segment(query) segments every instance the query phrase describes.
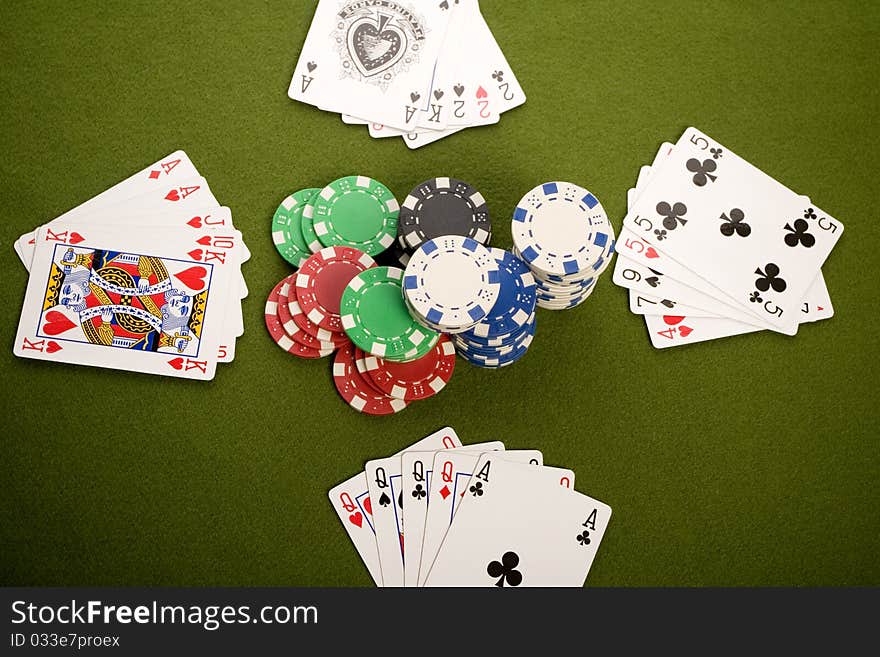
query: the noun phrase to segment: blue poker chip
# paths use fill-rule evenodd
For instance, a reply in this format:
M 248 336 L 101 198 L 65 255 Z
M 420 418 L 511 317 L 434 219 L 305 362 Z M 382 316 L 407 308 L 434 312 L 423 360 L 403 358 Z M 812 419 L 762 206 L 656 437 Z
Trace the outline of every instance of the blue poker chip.
M 499 356 L 509 353 L 520 344 L 527 334 L 534 333 L 535 318 L 534 313 L 528 324 L 517 331 L 507 336 L 501 341 L 495 344 L 482 344 L 463 338 L 461 334 L 452 336 L 453 342 L 457 349 L 473 355 L 484 356 Z
M 455 235 L 445 235 L 425 242 L 414 252 L 407 265 L 403 281 L 403 292 L 410 309 L 419 320 L 438 330 L 446 332 L 457 332 L 467 330 L 483 319 L 497 302 L 500 290 L 500 278 L 499 265 L 488 249 L 472 238 Z
M 489 248 L 490 252 L 499 266 L 500 283 L 498 299 L 484 319 L 462 334 L 466 338 L 492 338 L 508 335 L 517 331 L 527 324 L 534 310 L 536 301 L 536 282 L 531 272 L 524 262 L 511 253 L 497 248 Z
M 477 366 L 489 369 L 496 369 L 508 366 L 520 360 L 526 353 L 534 337 L 535 325 L 531 324 L 529 331 L 523 338 L 514 350 L 504 355 L 491 357 L 459 353 L 470 363 Z

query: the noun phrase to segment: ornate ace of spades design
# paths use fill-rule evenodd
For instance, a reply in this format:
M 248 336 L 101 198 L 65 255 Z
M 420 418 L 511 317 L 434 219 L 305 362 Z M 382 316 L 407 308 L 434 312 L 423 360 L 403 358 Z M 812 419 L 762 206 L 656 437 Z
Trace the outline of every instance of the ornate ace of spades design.
M 418 54 L 425 36 L 425 29 L 420 19 L 405 5 L 392 1 L 388 1 L 365 7 L 365 2 L 348 2 L 339 12 L 334 36 L 342 60 L 343 74 L 387 88 L 397 73 L 408 70 L 410 65 L 418 60 Z

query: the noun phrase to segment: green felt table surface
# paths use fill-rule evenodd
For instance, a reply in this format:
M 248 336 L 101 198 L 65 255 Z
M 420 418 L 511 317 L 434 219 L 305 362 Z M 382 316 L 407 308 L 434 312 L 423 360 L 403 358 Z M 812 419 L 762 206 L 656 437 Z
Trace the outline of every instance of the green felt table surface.
M 491 127 L 469 130 L 415 152 L 398 139 L 370 140 L 365 128 L 341 124 L 339 117 L 287 99 L 286 90 L 313 13 L 314 2 L 5 2 L 0 9 L 0 202 L 3 436 L 0 442 L 0 584 L 76 584 L 369 585 L 369 578 L 326 499 L 327 489 L 361 469 L 365 460 L 386 455 L 447 424 L 467 442 L 501 439 L 511 448 L 541 448 L 547 463 L 574 469 L 578 489 L 608 503 L 615 511 L 588 585 L 876 585 L 880 584 L 876 273 L 878 245 L 876 166 L 880 5 L 872 2 L 613 2 L 484 0 L 482 9 L 528 95 L 528 102 Z M 662 352 L 651 348 L 643 321 L 628 312 L 627 293 L 604 275 L 589 302 L 569 312 L 539 311 L 535 343 L 521 363 L 500 371 L 484 371 L 459 360 L 453 379 L 440 395 L 388 418 L 367 417 L 348 408 L 333 388 L 330 361 L 298 361 L 276 347 L 263 325 L 263 305 L 272 285 L 292 270 L 274 250 L 268 225 L 283 196 L 354 172 L 383 180 L 401 199 L 415 183 L 441 174 L 463 178 L 481 189 L 494 216 L 494 244 L 510 247 L 509 216 L 523 192 L 546 180 L 571 180 L 595 192 L 619 230 L 627 189 L 664 139 L 674 141 L 688 125 L 697 126 L 840 219 L 847 230 L 823 269 L 836 311 L 831 320 L 804 326 L 794 339 L 766 331 Z M 245 326 L 235 361 L 206 383 L 17 359 L 11 352 L 27 275 L 11 248 L 14 239 L 179 147 L 187 151 L 221 201 L 231 207 L 254 257 L 243 268 L 251 294 L 244 301 Z

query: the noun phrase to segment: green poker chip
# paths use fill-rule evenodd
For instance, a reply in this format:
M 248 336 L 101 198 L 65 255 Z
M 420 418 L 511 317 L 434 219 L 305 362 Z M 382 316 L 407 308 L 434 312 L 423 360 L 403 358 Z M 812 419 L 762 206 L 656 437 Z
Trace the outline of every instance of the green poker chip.
M 305 207 L 301 216 L 301 233 L 309 251 L 313 254 L 319 252 L 324 246 L 320 241 L 317 236 L 314 229 L 313 220 L 314 207 L 313 202 L 317 195 L 316 193 Z M 316 190 L 319 192 L 322 190 Z
M 391 267 L 373 267 L 355 276 L 349 283 L 343 292 L 340 305 L 340 312 L 343 329 L 355 345 L 364 351 L 381 358 L 402 361 L 414 360 L 426 354 L 440 337 L 438 333 L 419 324 L 408 311 L 403 298 L 401 284 L 403 273 L 402 269 Z
M 290 195 L 283 200 L 275 212 L 272 221 L 272 237 L 274 245 L 282 257 L 294 267 L 299 268 L 305 260 L 311 253 L 303 236 L 301 228 L 301 220 L 303 212 L 308 203 L 321 190 L 317 188 L 309 188 L 300 190 Z
M 399 205 L 394 196 L 385 185 L 366 176 L 347 176 L 334 181 L 321 190 L 312 200 L 314 231 L 323 246 L 347 246 L 357 248 L 371 256 L 375 256 L 391 246 L 396 237 Z

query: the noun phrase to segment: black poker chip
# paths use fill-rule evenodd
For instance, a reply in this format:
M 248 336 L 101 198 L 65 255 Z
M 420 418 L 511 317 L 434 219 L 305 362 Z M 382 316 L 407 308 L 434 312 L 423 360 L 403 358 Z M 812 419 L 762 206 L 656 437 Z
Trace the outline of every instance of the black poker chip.
M 480 192 L 464 181 L 452 178 L 439 177 L 421 183 L 412 190 L 401 205 L 398 218 L 398 237 L 407 251 L 412 252 L 427 241 L 445 235 L 457 235 L 471 238 L 482 244 L 487 244 L 491 236 L 491 221 L 486 203 Z

